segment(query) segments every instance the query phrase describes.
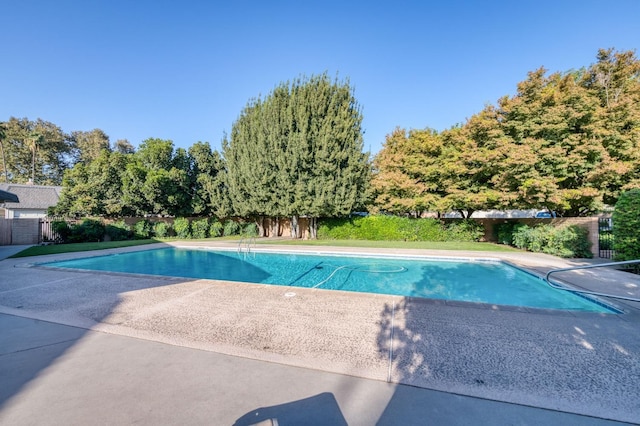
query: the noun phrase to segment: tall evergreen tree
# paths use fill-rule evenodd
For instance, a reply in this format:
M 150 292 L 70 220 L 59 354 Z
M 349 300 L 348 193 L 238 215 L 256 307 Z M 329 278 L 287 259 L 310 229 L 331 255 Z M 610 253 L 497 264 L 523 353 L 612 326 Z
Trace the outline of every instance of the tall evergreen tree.
M 332 81 L 324 74 L 280 84 L 267 98 L 251 100 L 232 127 L 230 139 L 223 142 L 223 153 L 227 166 L 227 183 L 234 213 L 241 216 L 270 217 L 274 219 L 284 216 L 290 217 L 292 222 L 292 236 L 298 236 L 297 222 L 300 216 L 309 216 L 311 236 L 315 239 L 316 219 L 321 216 L 337 216 L 347 214 L 362 204 L 369 177 L 368 155 L 362 152 L 362 115 L 348 82 Z

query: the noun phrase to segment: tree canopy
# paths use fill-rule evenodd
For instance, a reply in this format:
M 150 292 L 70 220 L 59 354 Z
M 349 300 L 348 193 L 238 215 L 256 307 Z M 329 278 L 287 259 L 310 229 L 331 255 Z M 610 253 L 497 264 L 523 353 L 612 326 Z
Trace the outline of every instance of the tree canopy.
M 197 142 L 188 149 L 175 148 L 173 141 L 153 138 L 143 141 L 137 150 L 125 139 L 110 144 L 108 135 L 101 130 L 63 132 L 57 125 L 46 121 L 13 118 L 0 124 L 0 180 L 16 183 L 59 184 L 64 187 L 56 212 L 63 214 L 102 216 L 151 215 L 241 217 L 254 219 L 261 228 L 264 218 L 291 218 L 294 237 L 300 216 L 309 217 L 314 231 L 315 218 L 346 215 L 359 209 L 380 210 L 398 214 L 460 211 L 465 217 L 480 209 L 549 209 L 565 216 L 585 216 L 615 203 L 621 193 L 640 186 L 640 62 L 633 51 L 600 50 L 592 66 L 552 74 L 542 67 L 529 73 L 511 96 L 503 96 L 462 123 L 444 131 L 398 128 L 392 131 L 371 164 L 363 148 L 362 112 L 349 81 L 332 80 L 324 74 L 278 84 L 269 95 L 250 100 L 232 125 L 231 132 L 223 138 L 221 152 L 216 151 L 206 142 Z
M 243 216 L 292 217 L 294 237 L 297 232 L 296 223 L 300 216 L 311 217 L 346 215 L 363 204 L 369 177 L 368 155 L 362 151 L 362 114 L 348 82 L 332 81 L 324 74 L 280 84 L 265 98 L 250 101 L 234 124 L 229 139 L 223 140 L 223 154 L 226 164 L 226 181 L 233 214 Z
M 456 210 L 469 214 L 478 209 L 546 208 L 567 216 L 581 216 L 591 214 L 601 209 L 604 203 L 613 204 L 621 191 L 640 186 L 640 63 L 633 52 L 617 52 L 610 49 L 599 51 L 596 63 L 585 69 L 547 74 L 544 67 L 529 73 L 526 79 L 518 85 L 516 95 L 501 97 L 496 105 L 489 105 L 466 121 L 464 125 L 438 133 L 431 130 L 398 130 L 388 136 L 382 150 L 375 158 L 376 173 L 372 180 L 380 208 L 399 213 L 429 210 L 441 212 Z

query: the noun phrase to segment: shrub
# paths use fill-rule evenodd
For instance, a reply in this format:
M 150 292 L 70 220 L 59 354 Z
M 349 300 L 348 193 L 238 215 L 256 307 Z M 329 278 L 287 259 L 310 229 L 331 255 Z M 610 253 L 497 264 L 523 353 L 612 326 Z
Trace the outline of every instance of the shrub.
M 210 229 L 209 221 L 206 217 L 202 219 L 195 220 L 191 223 L 192 233 L 192 237 L 197 239 L 201 239 L 208 238 L 209 234 L 209 227 Z
M 52 231 L 58 235 L 60 242 L 66 242 L 71 234 L 71 229 L 66 221 L 54 221 L 51 225 Z
M 256 237 L 258 234 L 258 228 L 256 223 L 250 222 L 252 223 L 246 223 L 242 228 L 242 233 L 244 236 L 251 237 Z
M 325 239 L 385 240 L 406 241 L 477 241 L 485 234 L 482 225 L 472 221 L 465 221 L 453 222 L 445 226 L 441 221 L 433 218 L 419 219 L 382 215 L 373 215 L 364 217 L 322 219 L 319 224 L 318 231 L 318 239 Z
M 588 230 L 576 225 L 556 228 L 550 234 L 547 240 L 547 246 L 543 248 L 543 252 L 561 257 L 572 258 L 591 258 L 593 255 L 591 251 L 591 243 L 588 238 Z
M 512 222 L 506 222 L 508 223 L 503 223 L 496 225 L 495 230 L 497 242 L 501 244 L 509 245 L 513 245 L 513 236 L 514 232 L 519 224 Z
M 449 241 L 478 241 L 484 237 L 484 228 L 482 224 L 472 220 L 461 220 L 463 221 L 450 222 L 445 228 L 446 231 L 444 237 Z
M 222 236 L 223 232 L 223 224 L 219 221 L 214 219 L 211 224 L 209 230 L 210 236 L 213 237 L 218 237 Z
M 105 233 L 105 227 L 102 222 L 94 219 L 85 219 L 80 223 L 72 226 L 69 241 L 74 242 L 98 242 L 102 240 Z
M 171 225 L 166 222 L 162 221 L 158 221 L 153 224 L 153 235 L 160 238 L 168 237 L 170 235 L 171 229 Z
M 189 219 L 179 217 L 174 220 L 173 227 L 175 233 L 178 238 L 184 238 L 186 239 L 191 238 L 191 229 Z
M 152 233 L 152 223 L 145 219 L 140 221 L 139 221 L 134 224 L 134 234 L 137 239 L 147 239 L 151 237 Z
M 240 231 L 240 227 L 238 223 L 232 220 L 229 220 L 224 223 L 223 228 L 223 235 L 225 236 L 238 235 Z
M 105 230 L 105 234 L 109 236 L 112 241 L 119 241 L 131 239 L 132 235 L 131 227 L 123 221 L 118 221 L 110 224 L 106 225 Z
M 534 252 L 541 252 L 561 257 L 570 258 L 591 258 L 592 254 L 590 250 L 591 244 L 588 238 L 588 231 L 576 225 L 556 228 L 551 225 L 543 225 L 535 227 L 531 227 L 524 225 L 514 227 L 513 236 L 513 243 L 516 247 Z
M 640 259 L 640 189 L 632 189 L 621 194 L 617 202 L 612 216 L 613 222 L 613 236 L 614 234 L 613 244 L 615 252 L 615 260 L 620 261 Z

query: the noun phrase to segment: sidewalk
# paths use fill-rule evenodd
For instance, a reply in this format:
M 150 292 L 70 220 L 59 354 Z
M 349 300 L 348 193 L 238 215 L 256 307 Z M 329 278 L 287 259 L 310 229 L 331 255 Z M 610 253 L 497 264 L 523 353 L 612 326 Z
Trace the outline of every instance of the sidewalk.
M 595 418 L 447 393 L 237 357 L 89 330 L 10 315 L 0 315 L 0 424 L 24 425 L 147 424 L 230 425 L 270 424 L 289 425 L 423 425 L 516 424 L 609 425 L 624 424 Z
M 4 245 L 0 246 L 0 260 L 1 260 L 5 259 L 30 247 L 32 246 L 30 245 Z

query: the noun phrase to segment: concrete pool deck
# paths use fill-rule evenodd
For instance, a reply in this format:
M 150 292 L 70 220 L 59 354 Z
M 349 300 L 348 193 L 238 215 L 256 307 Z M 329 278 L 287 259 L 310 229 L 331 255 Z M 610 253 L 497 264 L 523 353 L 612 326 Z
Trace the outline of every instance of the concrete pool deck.
M 113 408 L 114 423 L 175 423 L 179 416 L 200 424 L 248 424 L 256 409 L 279 416 L 281 421 L 301 410 L 329 420 L 310 424 L 339 424 L 332 420 L 343 418 L 345 424 L 410 424 L 421 416 L 432 416 L 433 423 L 524 423 L 525 416 L 533 416 L 530 424 L 548 423 L 607 424 L 604 419 L 638 423 L 640 408 L 640 311 L 637 303 L 612 301 L 625 313 L 620 315 L 575 313 L 414 299 L 410 298 L 202 280 L 67 271 L 33 267 L 30 263 L 103 254 L 87 252 L 0 261 L 0 374 L 10 379 L 0 401 L 0 423 L 38 424 L 25 414 L 53 423 L 66 423 L 76 415 L 108 416 L 107 407 Z M 500 258 L 539 273 L 555 268 L 587 263 L 528 253 L 444 252 L 274 246 L 279 250 L 395 253 Z M 562 275 L 564 280 L 589 289 L 640 297 L 640 279 L 621 272 L 596 269 Z M 185 246 L 213 246 L 209 243 L 176 243 Z M 107 252 L 149 249 L 149 245 Z

